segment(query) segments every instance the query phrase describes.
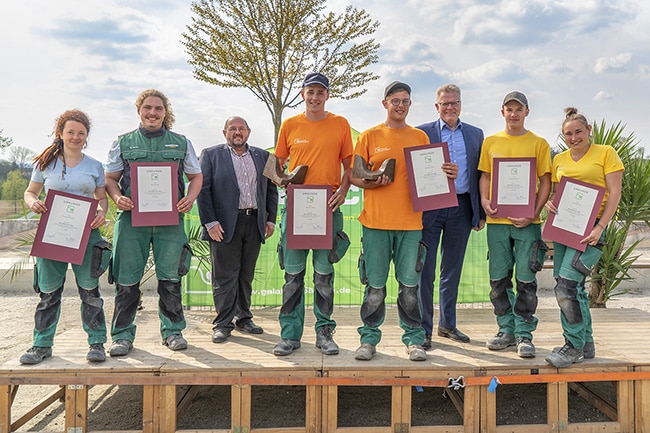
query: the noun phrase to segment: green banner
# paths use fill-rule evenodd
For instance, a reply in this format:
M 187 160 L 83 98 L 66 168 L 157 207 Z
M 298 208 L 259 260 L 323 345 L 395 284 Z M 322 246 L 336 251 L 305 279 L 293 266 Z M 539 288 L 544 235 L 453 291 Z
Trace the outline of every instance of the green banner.
M 362 191 L 353 185 L 349 190 L 346 202 L 341 208 L 344 215 L 344 229 L 351 241 L 351 245 L 345 257 L 335 265 L 335 304 L 340 305 L 361 305 L 364 288 L 360 282 L 357 266 L 361 248 L 361 225 L 357 219 L 362 209 Z M 279 215 L 275 232 L 262 246 L 256 268 L 251 299 L 251 304 L 256 307 L 279 306 L 282 302 L 282 288 L 284 281 L 284 272 L 279 268 L 277 253 L 280 232 Z M 488 272 L 486 230 L 472 232 L 466 254 L 459 290 L 459 303 L 489 302 L 489 277 Z M 194 257 L 190 272 L 183 278 L 183 305 L 188 306 L 213 306 L 209 259 L 202 261 Z M 306 305 L 313 305 L 313 285 L 312 281 L 313 269 L 310 255 L 308 259 L 305 282 L 306 287 L 305 294 Z M 397 298 L 397 283 L 391 268 L 387 285 L 387 303 L 394 304 Z M 186 215 L 186 231 L 200 225 L 196 204 L 191 213 Z M 284 191 L 280 190 L 280 206 L 284 206 Z M 435 295 L 436 303 L 438 291 Z

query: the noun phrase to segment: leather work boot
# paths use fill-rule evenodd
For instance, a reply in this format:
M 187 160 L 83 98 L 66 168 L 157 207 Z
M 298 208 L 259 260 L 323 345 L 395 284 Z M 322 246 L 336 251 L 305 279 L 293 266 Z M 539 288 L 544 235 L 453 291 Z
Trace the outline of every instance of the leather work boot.
M 564 346 L 559 349 L 559 351 L 550 353 L 545 359 L 545 361 L 554 366 L 558 368 L 564 368 L 568 367 L 573 364 L 581 362 L 584 360 L 584 356 L 583 351 L 575 348 L 573 346 L 570 342 L 567 341 Z
M 295 350 L 301 347 L 301 342 L 296 340 L 283 339 L 275 346 L 273 350 L 273 354 L 277 356 L 286 356 L 291 354 Z
M 33 346 L 24 353 L 20 358 L 20 364 L 38 364 L 44 359 L 52 356 L 52 347 L 41 347 Z
M 514 334 L 507 334 L 502 332 L 498 332 L 495 336 L 490 338 L 486 343 L 486 347 L 491 350 L 501 350 L 516 344 Z
M 325 326 L 321 327 L 318 331 L 315 344 L 317 348 L 321 349 L 321 352 L 326 355 L 334 355 L 339 353 L 339 346 L 334 342 L 332 337 L 334 333 L 330 326 Z
M 368 361 L 371 360 L 376 352 L 375 346 L 371 344 L 367 343 L 363 343 L 355 352 L 355 359 L 358 360 Z

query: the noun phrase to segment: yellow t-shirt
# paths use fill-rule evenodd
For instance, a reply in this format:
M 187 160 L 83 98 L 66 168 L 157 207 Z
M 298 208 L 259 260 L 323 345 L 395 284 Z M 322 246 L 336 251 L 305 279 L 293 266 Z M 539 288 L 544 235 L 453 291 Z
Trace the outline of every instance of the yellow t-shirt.
M 611 173 L 624 170 L 623 164 L 615 150 L 612 146 L 595 144 L 591 144 L 585 154 L 577 161 L 573 161 L 569 149 L 555 156 L 553 160 L 553 164 L 552 179 L 553 183 L 558 183 L 564 175 L 565 176 L 585 182 L 606 188 L 605 176 Z M 606 191 L 598 215 L 600 217 L 602 213 L 609 195 Z
M 421 145 L 430 143 L 428 137 L 423 131 L 410 126 L 405 128 L 395 129 L 380 124 L 365 131 L 359 135 L 355 149 L 355 153 L 361 156 L 367 163 L 372 162 L 377 168 L 387 159 L 392 158 L 396 159 L 394 181 L 387 185 L 372 189 L 364 189 L 364 198 L 363 209 L 358 219 L 365 227 L 386 230 L 422 230 L 422 213 L 414 211 L 411 199 L 404 152 L 404 148 Z
M 331 113 L 327 113 L 327 117 L 320 121 L 311 121 L 302 113 L 284 120 L 279 132 L 275 155 L 280 158 L 289 158 L 289 172 L 299 165 L 307 165 L 308 168 L 304 183 L 310 185 L 331 185 L 334 193 L 339 187 L 341 179 L 342 170 L 341 163 L 343 159 L 352 157 L 353 149 L 350 125 L 344 117 Z
M 536 167 L 537 177 L 539 178 L 546 174 L 551 172 L 550 146 L 546 140 L 529 131 L 520 136 L 514 136 L 508 135 L 504 130 L 493 135 L 486 137 L 482 146 L 478 169 L 483 172 L 492 173 L 494 158 L 536 158 Z M 487 215 L 487 223 L 500 224 L 511 224 L 511 221 L 506 218 L 494 218 Z M 492 176 L 490 176 L 490 195 L 492 190 Z M 539 218 L 534 222 L 539 223 Z

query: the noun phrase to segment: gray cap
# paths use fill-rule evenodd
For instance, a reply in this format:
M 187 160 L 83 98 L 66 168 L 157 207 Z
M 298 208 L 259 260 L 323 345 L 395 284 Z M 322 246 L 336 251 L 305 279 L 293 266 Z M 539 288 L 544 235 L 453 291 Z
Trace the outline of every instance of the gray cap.
M 397 81 L 393 81 L 385 88 L 384 97 L 385 98 L 389 95 L 399 90 L 404 90 L 411 94 L 411 88 L 408 84 L 401 82 Z
M 512 91 L 505 96 L 503 101 L 502 106 L 505 106 L 508 102 L 513 101 L 515 101 L 519 103 L 527 108 L 529 107 L 528 102 L 526 96 L 522 93 L 518 91 Z

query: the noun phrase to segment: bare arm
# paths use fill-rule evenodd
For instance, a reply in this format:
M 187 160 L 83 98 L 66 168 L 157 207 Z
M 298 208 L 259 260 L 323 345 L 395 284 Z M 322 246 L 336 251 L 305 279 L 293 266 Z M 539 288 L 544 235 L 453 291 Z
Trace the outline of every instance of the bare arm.
M 593 227 L 592 231 L 590 233 L 585 239 L 581 240 L 581 243 L 587 243 L 590 245 L 596 245 L 606 227 L 611 221 L 615 213 L 621 198 L 622 182 L 622 177 L 623 171 L 616 171 L 605 176 L 606 188 L 608 193 L 608 197 L 604 207 L 603 212 L 597 225 Z
M 178 202 L 177 207 L 177 211 L 186 213 L 190 211 L 197 197 L 200 192 L 202 187 L 203 179 L 202 173 L 190 174 L 185 173 L 189 181 L 186 195 Z
M 130 210 L 134 207 L 133 203 L 129 197 L 123 196 L 119 187 L 118 183 L 122 176 L 122 171 L 117 172 L 106 172 L 105 175 L 106 191 L 111 198 L 114 202 L 119 210 Z
M 24 193 L 24 199 L 25 203 L 30 210 L 35 213 L 41 214 L 47 210 L 44 203 L 40 199 L 39 201 L 39 196 L 43 189 L 44 184 L 38 182 L 30 181 L 28 187 Z

